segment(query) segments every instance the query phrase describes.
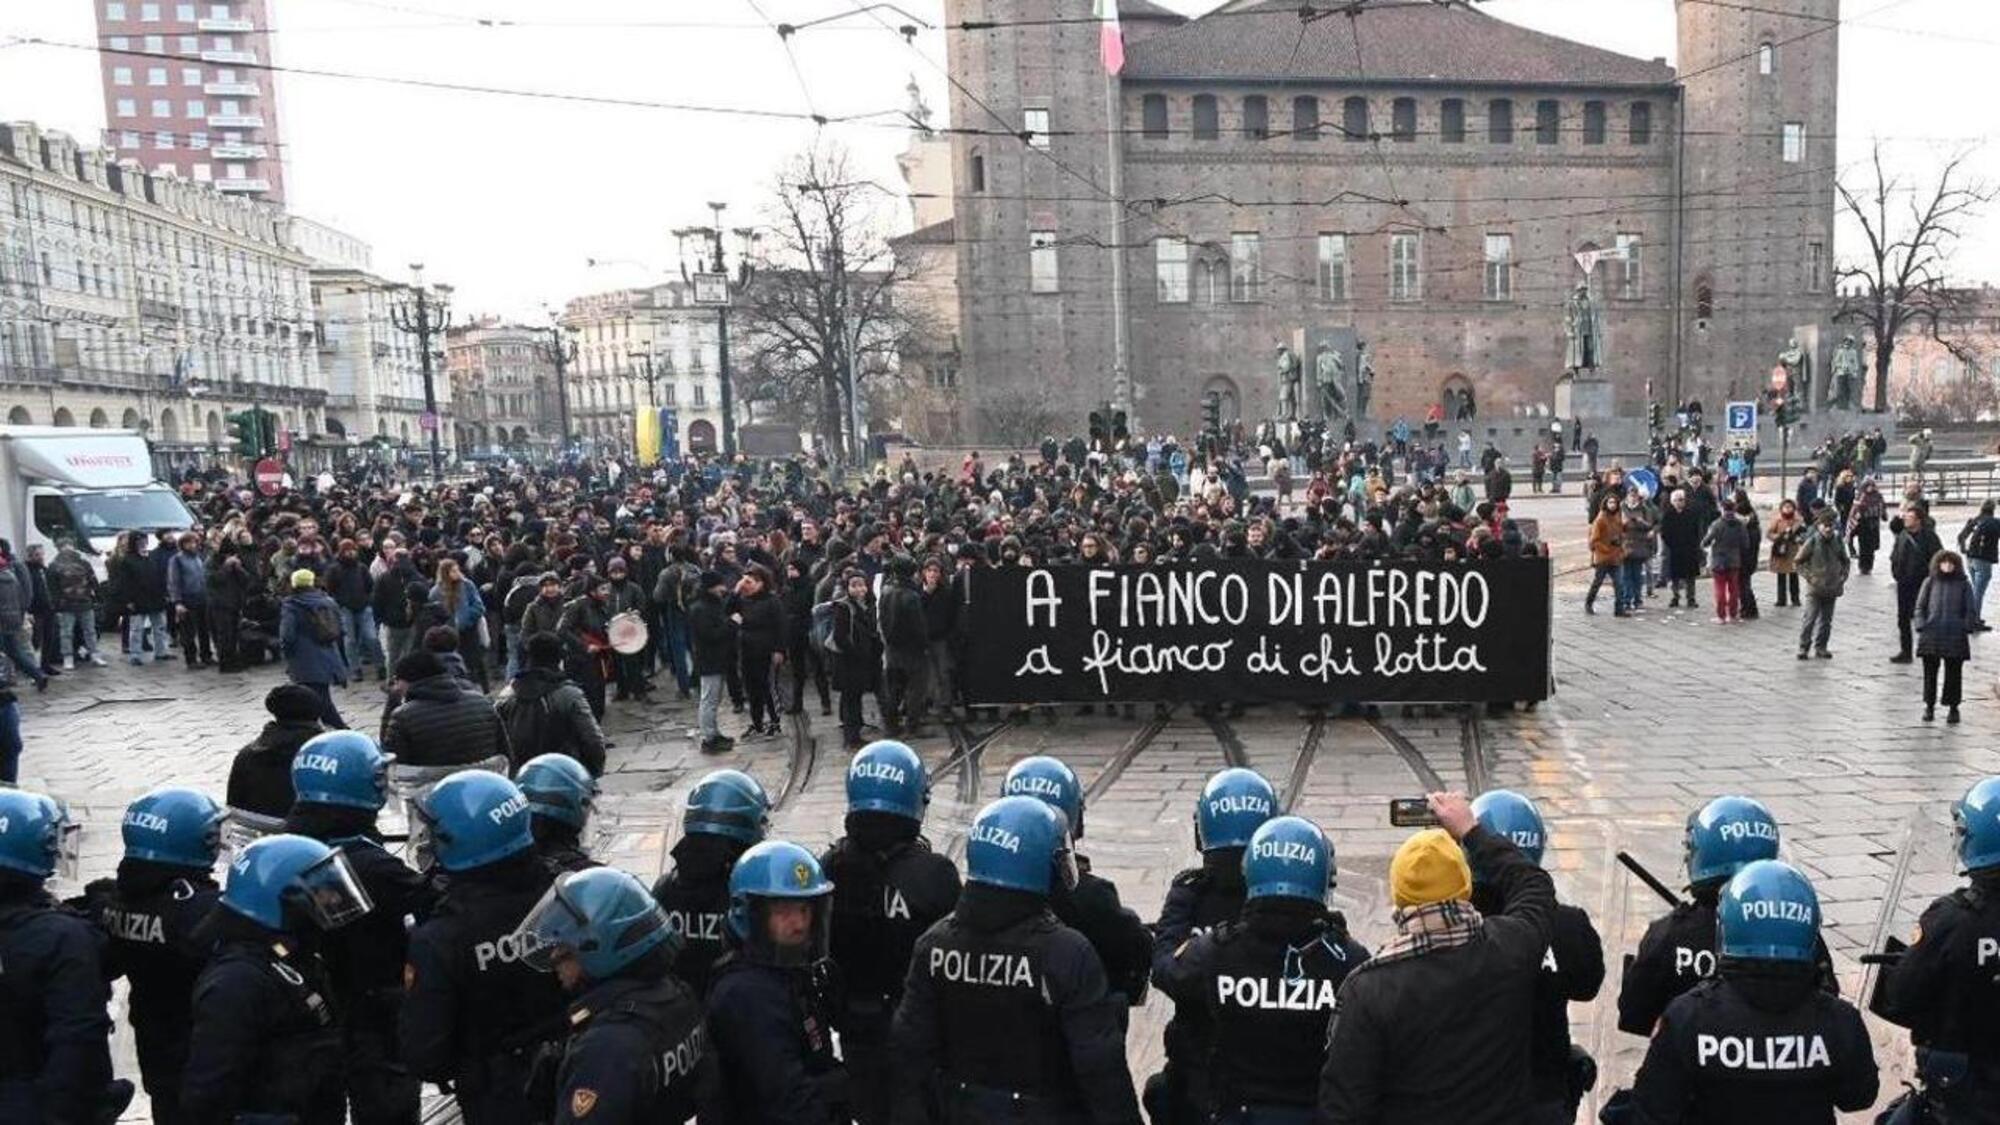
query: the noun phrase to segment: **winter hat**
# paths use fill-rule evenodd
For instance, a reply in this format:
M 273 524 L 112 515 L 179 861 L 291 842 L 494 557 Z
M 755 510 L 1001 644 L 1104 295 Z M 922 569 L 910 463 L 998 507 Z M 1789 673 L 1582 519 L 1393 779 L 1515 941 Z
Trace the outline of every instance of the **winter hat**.
M 700 589 L 708 590 L 718 586 L 724 586 L 728 584 L 723 574 L 715 570 L 704 570 L 699 577 Z
M 407 655 L 397 662 L 394 668 L 394 678 L 409 683 L 443 674 L 445 670 L 444 665 L 434 653 L 419 651 Z
M 1397 909 L 1468 898 L 1471 891 L 1471 873 L 1461 847 L 1443 829 L 1426 829 L 1413 835 L 1398 849 L 1390 865 L 1390 879 L 1393 903 Z
M 317 575 L 311 569 L 301 568 L 294 571 L 290 577 L 290 583 L 293 589 L 307 589 L 313 587 L 317 581 Z
M 316 718 L 320 713 L 320 700 L 316 694 L 303 685 L 287 683 L 273 688 L 265 696 L 264 707 L 273 717 L 281 721 L 302 721 Z
M 538 667 L 555 667 L 561 664 L 563 653 L 560 639 L 554 633 L 544 632 L 535 632 L 526 639 L 524 646 L 530 665 Z

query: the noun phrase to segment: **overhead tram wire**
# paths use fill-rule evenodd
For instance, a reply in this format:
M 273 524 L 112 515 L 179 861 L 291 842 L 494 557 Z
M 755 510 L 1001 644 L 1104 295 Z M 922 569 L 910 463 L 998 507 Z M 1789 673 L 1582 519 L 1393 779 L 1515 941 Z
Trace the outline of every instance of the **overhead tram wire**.
M 803 99 L 816 127 L 823 129 L 828 121 L 818 110 L 792 45 L 791 38 L 786 29 L 768 17 L 757 0 L 744 0 L 753 13 L 777 35 L 792 73 L 798 85 Z

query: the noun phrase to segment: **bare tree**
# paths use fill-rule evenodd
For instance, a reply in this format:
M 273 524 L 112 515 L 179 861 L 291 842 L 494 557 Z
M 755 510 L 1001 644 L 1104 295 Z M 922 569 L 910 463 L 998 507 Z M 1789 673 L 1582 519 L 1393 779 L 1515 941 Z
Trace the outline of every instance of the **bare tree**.
M 1947 283 L 1947 264 L 1964 222 L 1977 216 L 1980 208 L 1995 197 L 1991 187 L 1963 179 L 1967 153 L 1948 160 L 1932 186 L 1922 187 L 1887 172 L 1879 140 L 1873 149 L 1873 184 L 1837 184 L 1843 208 L 1866 235 L 1867 251 L 1855 264 L 1842 266 L 1836 273 L 1836 290 L 1843 294 L 1836 320 L 1864 327 L 1872 343 L 1874 376 L 1872 411 L 1883 412 L 1889 408 L 1889 373 L 1898 341 L 1907 332 L 1916 331 L 1935 339 L 1963 359 L 1963 347 L 1949 336 L 1964 296 Z M 1910 196 L 1906 215 L 1891 199 L 1904 193 Z
M 1024 387 L 999 390 L 982 397 L 978 405 L 978 431 L 1007 448 L 1028 449 L 1037 447 L 1043 436 L 1054 433 L 1063 426 L 1063 414 L 1053 406 L 1045 393 Z
M 763 247 L 767 258 L 746 288 L 743 307 L 749 354 L 742 384 L 748 397 L 773 404 L 773 413 L 810 425 L 821 437 L 824 449 L 858 459 L 863 434 L 850 433 L 854 393 L 866 401 L 872 383 L 880 396 L 897 376 L 896 356 L 928 328 L 920 310 L 901 308 L 894 296 L 912 277 L 909 264 L 896 262 L 878 206 L 886 198 L 874 184 L 850 175 L 848 153 L 838 146 L 824 144 L 795 156 L 777 178 Z

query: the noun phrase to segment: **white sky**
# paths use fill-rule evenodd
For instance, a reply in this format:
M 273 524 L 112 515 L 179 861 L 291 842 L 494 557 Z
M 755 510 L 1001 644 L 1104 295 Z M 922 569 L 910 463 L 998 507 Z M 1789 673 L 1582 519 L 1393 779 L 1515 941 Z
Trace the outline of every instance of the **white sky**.
M 815 126 L 803 122 L 419 88 L 287 73 L 280 91 L 292 208 L 371 241 L 378 272 L 401 277 L 406 262 L 425 261 L 429 277 L 458 286 L 460 309 L 537 317 L 543 303 L 678 273 L 670 228 L 709 221 L 708 200 L 728 201 L 730 226 L 754 221 L 780 162 L 811 141 Z M 877 182 L 902 189 L 893 159 L 908 135 L 893 124 L 912 74 L 943 119 L 943 34 L 920 31 L 913 46 L 856 9 L 864 0 L 281 0 L 273 61 L 285 66 L 611 98 L 798 112 L 808 105 L 824 116 L 879 114 L 876 123 L 828 126 Z M 1992 143 L 1990 71 L 2000 56 L 2000 5 L 1984 0 L 1845 0 L 1841 33 L 1841 160 L 1849 167 L 1876 136 L 1892 141 L 1897 165 L 1921 180 L 1952 152 L 1977 146 L 1980 175 L 2000 182 L 2000 146 Z M 96 142 L 105 120 L 95 53 L 30 43 L 0 48 L 0 118 L 33 120 Z M 1491 15 L 1640 57 L 1674 56 L 1674 0 L 1487 0 Z M 90 0 L 8 0 L 0 12 L 0 45 L 17 36 L 89 45 L 95 33 Z M 2000 281 L 2000 207 L 1972 230 L 1957 259 L 1957 279 Z M 800 32 L 791 39 L 797 74 L 770 22 L 799 22 L 847 12 L 842 22 Z M 900 0 L 914 16 L 940 23 L 945 0 Z M 1216 0 L 1163 0 L 1191 14 L 1218 6 Z M 517 21 L 522 27 L 482 26 L 478 20 Z M 906 21 L 886 9 L 875 14 L 895 25 Z

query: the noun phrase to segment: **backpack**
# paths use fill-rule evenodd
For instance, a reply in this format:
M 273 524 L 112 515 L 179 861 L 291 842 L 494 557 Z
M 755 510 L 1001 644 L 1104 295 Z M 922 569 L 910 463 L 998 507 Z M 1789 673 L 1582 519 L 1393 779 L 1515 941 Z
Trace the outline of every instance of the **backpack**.
M 311 636 L 319 643 L 330 645 L 340 643 L 343 633 L 339 612 L 332 603 L 318 605 L 312 605 L 306 608 L 305 621 Z
M 507 734 L 511 757 L 517 767 L 528 760 L 555 748 L 542 745 L 551 712 L 547 693 L 526 701 L 518 695 L 512 695 L 498 704 L 497 709 Z
M 833 602 L 828 601 L 815 604 L 812 608 L 809 640 L 814 651 L 827 655 L 839 653 L 839 649 L 834 637 L 835 623 Z

